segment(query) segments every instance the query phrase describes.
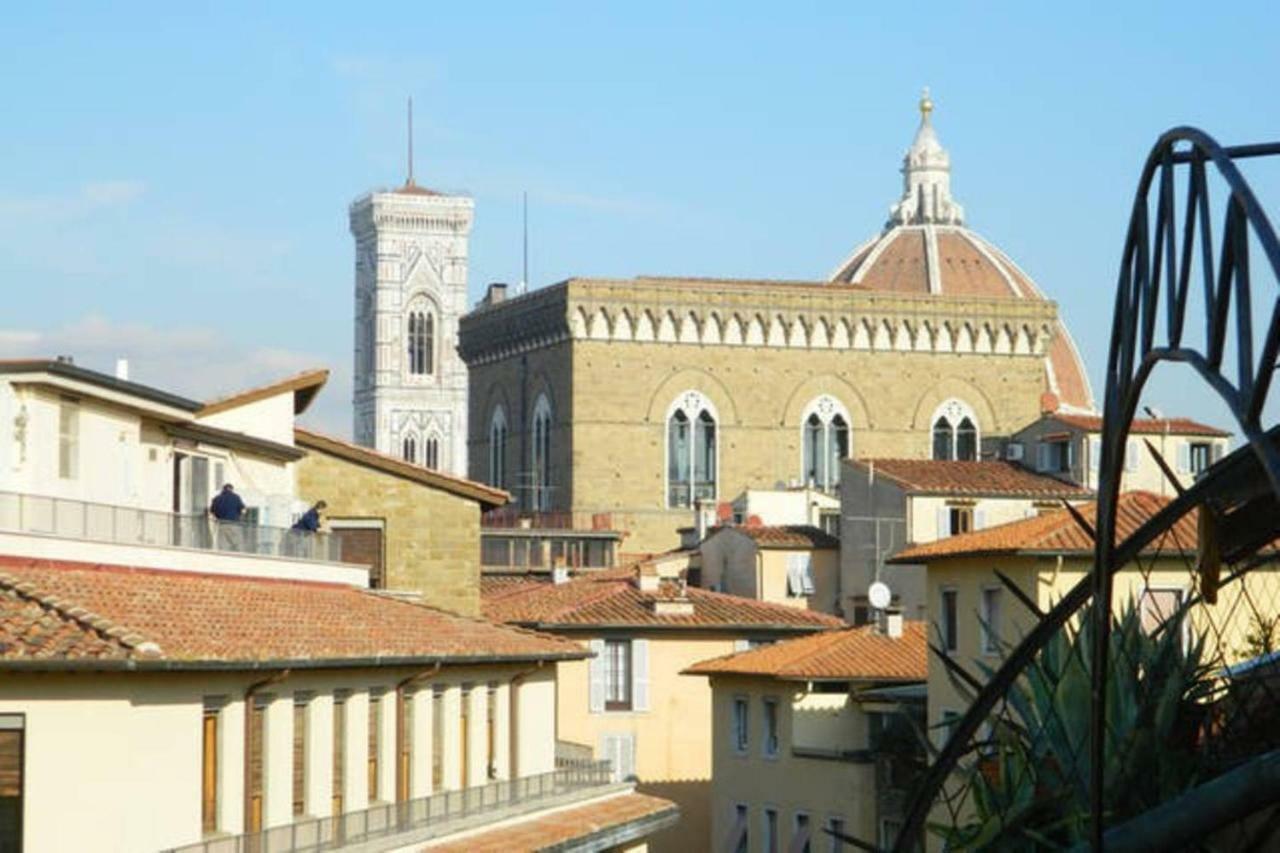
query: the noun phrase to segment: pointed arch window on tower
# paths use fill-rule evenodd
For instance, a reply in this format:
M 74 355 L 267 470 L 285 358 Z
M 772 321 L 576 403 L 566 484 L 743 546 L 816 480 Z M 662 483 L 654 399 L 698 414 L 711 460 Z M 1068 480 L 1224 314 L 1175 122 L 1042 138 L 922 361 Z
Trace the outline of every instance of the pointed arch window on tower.
M 540 395 L 535 403 L 531 433 L 531 450 L 532 466 L 531 499 L 532 509 L 545 512 L 551 508 L 551 492 L 552 488 L 550 467 L 551 453 L 551 429 L 552 413 L 549 401 L 545 395 Z
M 978 420 L 972 409 L 963 401 L 953 398 L 940 405 L 932 417 L 932 459 L 940 460 L 974 461 L 978 459 L 980 434 L 976 425 Z
M 492 413 L 489 430 L 489 483 L 495 487 L 506 488 L 507 423 L 504 409 L 499 405 Z
M 697 500 L 713 500 L 717 492 L 717 416 L 709 401 L 698 392 L 690 391 L 680 397 L 670 410 L 667 419 L 667 506 L 674 508 L 691 507 Z
M 841 462 L 849 456 L 849 416 L 843 405 L 830 395 L 824 395 L 810 402 L 802 416 L 802 480 L 806 485 L 830 491 L 839 485 Z
M 440 439 L 435 435 L 428 436 L 424 444 L 424 465 L 429 468 L 434 469 L 439 469 L 440 465 Z
M 416 309 L 410 312 L 408 320 L 408 353 L 409 371 L 411 375 L 431 375 L 434 371 L 434 313 L 429 310 Z
M 415 436 L 411 435 L 406 435 L 402 441 L 402 456 L 405 461 L 415 464 L 417 463 L 417 442 Z

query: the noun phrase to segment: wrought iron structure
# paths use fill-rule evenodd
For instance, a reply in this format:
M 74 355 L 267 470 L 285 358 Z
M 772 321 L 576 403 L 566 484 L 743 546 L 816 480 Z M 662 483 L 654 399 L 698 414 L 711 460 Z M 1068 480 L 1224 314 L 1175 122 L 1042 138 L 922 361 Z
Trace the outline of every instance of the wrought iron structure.
M 1030 679 L 1044 686 L 1049 645 L 1067 636 L 1087 639 L 1072 646 L 1090 683 L 1087 732 L 1077 750 L 1055 756 L 1055 776 L 1075 780 L 1088 811 L 1074 843 L 1095 849 L 1121 847 L 1139 825 L 1148 844 L 1165 832 L 1171 845 L 1185 846 L 1229 826 L 1243 828 L 1239 846 L 1280 839 L 1280 793 L 1258 795 L 1258 772 L 1279 780 L 1280 732 L 1258 720 L 1280 703 L 1280 655 L 1254 654 L 1243 677 L 1239 619 L 1266 627 L 1261 649 L 1270 652 L 1272 631 L 1280 620 L 1280 576 L 1273 544 L 1280 532 L 1280 427 L 1263 424 L 1280 345 L 1280 240 L 1237 161 L 1280 155 L 1280 143 L 1224 147 L 1198 128 L 1177 127 L 1160 136 L 1145 162 L 1132 210 L 1120 268 L 1106 378 L 1098 492 L 1091 522 L 1072 508 L 1072 513 L 1094 542 L 1093 569 L 1045 613 L 1007 578 L 1001 578 L 1036 621 L 984 681 L 939 648 L 934 649 L 954 681 L 973 694 L 973 702 L 943 744 L 911 803 L 895 851 L 915 849 L 929 820 L 960 822 L 974 805 L 948 799 L 980 774 L 993 778 L 1009 772 L 999 755 L 1011 738 L 1026 743 L 1049 735 L 1028 731 L 1027 717 L 1009 711 Z M 1204 634 L 1182 648 L 1184 656 L 1194 656 L 1203 692 L 1194 701 L 1179 697 L 1179 714 L 1196 709 L 1184 743 L 1213 758 L 1199 766 L 1196 788 L 1165 792 L 1165 802 L 1143 802 L 1139 815 L 1123 813 L 1106 800 L 1109 779 L 1133 745 L 1117 742 L 1116 707 L 1125 697 L 1109 696 L 1118 671 L 1140 678 L 1139 663 L 1116 658 L 1115 580 L 1119 570 L 1136 567 L 1149 580 L 1156 559 L 1182 558 L 1193 594 L 1159 627 L 1182 630 L 1193 624 Z M 1244 443 L 1184 489 L 1151 445 L 1148 446 L 1178 495 L 1117 541 L 1117 511 L 1131 423 L 1152 370 L 1168 361 L 1193 369 L 1230 409 Z M 995 821 L 997 846 L 1016 850 L 1039 846 L 1039 837 L 1025 824 L 1025 803 Z M 1234 611 L 1190 618 L 1188 612 L 1217 604 L 1219 590 L 1234 584 Z M 1170 542 L 1180 521 L 1195 518 L 1196 544 Z M 1220 222 L 1215 222 L 1210 183 L 1227 187 Z M 1021 793 L 1047 797 L 1042 781 L 1033 780 Z M 1196 295 L 1204 314 L 1202 331 L 1193 326 Z M 1245 771 L 1254 773 L 1252 785 L 1229 785 Z M 1064 729 L 1062 720 L 1041 720 L 1045 731 Z M 1263 693 L 1253 698 L 1240 696 L 1242 683 Z M 1279 677 L 1254 677 L 1261 666 Z M 1269 819 L 1256 817 L 1270 806 Z

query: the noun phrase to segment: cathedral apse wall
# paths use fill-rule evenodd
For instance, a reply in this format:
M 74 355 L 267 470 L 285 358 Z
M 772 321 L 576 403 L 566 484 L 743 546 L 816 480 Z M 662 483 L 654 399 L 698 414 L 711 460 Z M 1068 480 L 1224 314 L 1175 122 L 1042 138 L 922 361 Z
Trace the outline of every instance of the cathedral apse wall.
M 543 509 L 613 513 L 615 525 L 631 531 L 624 547 L 631 551 L 659 551 L 677 544 L 676 528 L 691 523 L 694 499 L 731 500 L 744 489 L 803 483 L 816 470 L 805 451 L 805 424 L 829 437 L 839 422 L 847 429 L 842 456 L 927 458 L 932 452 L 932 426 L 949 400 L 973 416 L 980 437 L 1007 433 L 1037 417 L 1046 383 L 1044 357 L 1058 325 L 1053 302 L 887 294 L 848 285 L 663 279 L 573 280 L 503 303 L 485 306 L 462 319 L 461 352 L 470 369 L 469 457 L 471 478 L 492 483 L 495 412 L 501 407 L 506 426 L 503 487 L 520 496 L 521 486 L 542 479 L 550 483 Z M 533 400 L 542 396 L 552 404 L 549 463 L 542 472 L 534 458 Z

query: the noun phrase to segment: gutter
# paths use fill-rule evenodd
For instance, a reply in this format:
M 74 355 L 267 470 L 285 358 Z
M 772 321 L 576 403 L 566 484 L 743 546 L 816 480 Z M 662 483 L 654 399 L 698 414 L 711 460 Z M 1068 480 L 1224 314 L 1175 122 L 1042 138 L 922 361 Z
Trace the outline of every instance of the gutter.
M 517 663 L 587 659 L 591 656 L 588 651 L 574 652 L 509 655 L 482 655 L 463 657 L 434 656 L 430 657 L 391 657 L 335 658 L 308 660 L 225 661 L 211 660 L 73 659 L 31 659 L 0 660 L 0 672 L 99 672 L 253 672 L 260 671 L 340 669 L 438 665 L 457 665 Z

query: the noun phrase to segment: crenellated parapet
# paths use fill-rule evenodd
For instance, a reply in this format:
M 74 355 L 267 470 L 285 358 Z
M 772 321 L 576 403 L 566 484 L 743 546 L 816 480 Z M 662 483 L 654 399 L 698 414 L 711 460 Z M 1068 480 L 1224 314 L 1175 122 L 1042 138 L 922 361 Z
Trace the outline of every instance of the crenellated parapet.
M 460 352 L 469 365 L 487 363 L 563 340 L 652 343 L 672 345 L 915 352 L 942 355 L 960 353 L 1045 357 L 1058 328 L 1056 304 L 1048 301 L 883 293 L 856 286 L 822 283 L 640 277 L 633 279 L 573 279 L 505 302 L 483 306 L 461 319 Z

